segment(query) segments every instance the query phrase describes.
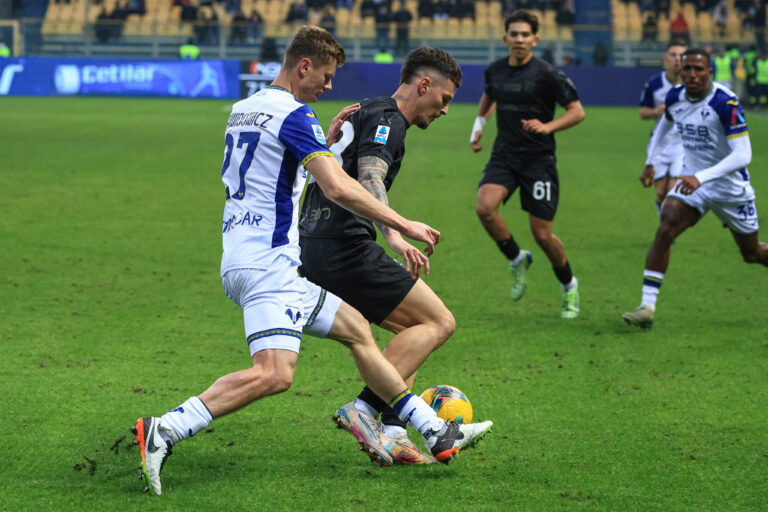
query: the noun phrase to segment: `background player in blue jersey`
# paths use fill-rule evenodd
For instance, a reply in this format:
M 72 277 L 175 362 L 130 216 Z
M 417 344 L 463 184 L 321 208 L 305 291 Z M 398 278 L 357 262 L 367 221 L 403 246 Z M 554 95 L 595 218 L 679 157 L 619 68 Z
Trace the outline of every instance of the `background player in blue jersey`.
M 417 248 L 405 241 L 399 233 L 380 223 L 376 223 L 391 249 L 403 259 L 404 266 L 390 257 L 377 242 L 374 224 L 338 206 L 327 198 L 318 183 L 310 183 L 303 204 L 300 224 L 301 272 L 311 281 L 337 295 L 357 309 L 370 321 L 394 333 L 383 353 L 412 387 L 417 368 L 455 331 L 455 321 L 451 313 L 427 284 L 418 278 L 422 267 L 428 274 L 430 262 Z M 388 204 L 387 193 L 398 175 L 405 152 L 405 133 L 413 124 L 425 130 L 436 118 L 448 114 L 448 106 L 461 82 L 461 68 L 445 50 L 423 47 L 410 52 L 403 65 L 399 87 L 392 96 L 365 99 L 343 125 L 338 141 L 330 132 L 331 149 L 340 159 L 346 172 L 382 202 Z M 384 443 L 394 462 L 402 464 L 423 464 L 436 462 L 433 457 L 420 451 L 407 436 L 406 425 L 382 399 L 366 386 L 355 402 L 349 405 L 377 417 L 380 412 L 385 435 L 390 439 Z
M 554 133 L 576 125 L 584 119 L 585 114 L 573 82 L 560 70 L 532 55 L 532 50 L 538 41 L 538 18 L 526 10 L 516 10 L 506 19 L 504 41 L 509 49 L 509 55 L 491 64 L 485 71 L 485 91 L 479 102 L 478 114 L 469 139 L 474 152 L 481 151 L 480 140 L 484 124 L 496 105 L 498 132 L 489 161 L 480 180 L 476 203 L 476 212 L 483 226 L 511 265 L 513 281 L 511 296 L 514 301 L 522 298 L 526 288 L 526 272 L 532 261 L 532 253 L 519 248 L 498 209 L 519 188 L 522 209 L 528 212 L 530 229 L 536 242 L 546 254 L 563 291 L 561 318 L 576 318 L 579 313 L 578 281 L 573 274 L 562 242 L 552 231 L 559 198 L 559 181 L 556 166 Z M 555 104 L 565 107 L 565 112 L 560 118 L 554 119 Z
M 345 51 L 326 30 L 308 25 L 299 30 L 286 49 L 283 66 L 276 80 L 267 88 L 234 105 L 225 130 L 225 151 L 222 179 L 227 189 L 223 221 L 222 283 L 226 294 L 243 309 L 246 339 L 252 359 L 252 367 L 220 377 L 208 389 L 160 417 L 140 417 L 133 428 L 141 451 L 143 476 L 152 492 L 161 494 L 160 473 L 174 445 L 194 435 L 215 419 L 237 410 L 261 398 L 287 390 L 292 383 L 302 332 L 336 340 L 348 347 L 363 379 L 407 423 L 421 432 L 430 451 L 439 461 L 448 462 L 458 450 L 474 443 L 490 428 L 492 422 L 470 425 L 443 422 L 423 400 L 412 394 L 394 367 L 384 357 L 375 342 L 368 323 L 360 313 L 333 294 L 297 275 L 299 261 L 298 230 L 298 202 L 309 170 L 328 198 L 352 211 L 427 244 L 426 253 L 431 254 L 440 233 L 426 225 L 404 219 L 346 174 L 329 150 L 314 112 L 306 105 L 330 89 L 336 67 L 345 61 Z M 337 422 L 356 437 L 371 458 L 385 465 L 393 461 L 382 445 L 376 420 L 363 413 L 342 408 L 337 413 Z
M 681 82 L 681 57 L 686 49 L 685 45 L 678 41 L 671 41 L 668 45 L 663 61 L 664 65 L 664 71 L 652 75 L 645 84 L 641 96 L 639 113 L 641 120 L 655 120 L 654 128 L 661 122 L 665 108 L 665 98 L 670 89 Z M 682 148 L 678 137 L 674 132 L 669 136 L 675 138 L 667 143 L 664 150 L 653 164 L 654 176 L 650 176 L 651 168 L 645 168 L 639 179 L 645 188 L 655 185 L 657 213 L 660 213 L 661 205 L 664 198 L 674 184 L 676 178 L 682 167 Z M 650 140 L 648 146 L 650 148 Z
M 768 244 L 758 240 L 758 219 L 755 204 L 755 194 L 749 180 L 749 173 L 746 167 L 751 161 L 751 146 L 743 108 L 737 96 L 723 85 L 713 82 L 709 55 L 702 49 L 691 49 L 684 53 L 682 59 L 682 75 L 683 85 L 672 88 L 666 97 L 665 120 L 655 132 L 651 142 L 651 159 L 646 163 L 651 166 L 653 156 L 662 149 L 668 133 L 673 129 L 680 135 L 684 151 L 684 165 L 678 183 L 663 202 L 660 223 L 655 238 L 646 258 L 641 305 L 633 311 L 624 313 L 622 317 L 626 323 L 648 329 L 652 327 L 658 294 L 669 262 L 671 245 L 674 239 L 697 222 L 708 210 L 712 210 L 730 230 L 745 262 L 768 266 Z

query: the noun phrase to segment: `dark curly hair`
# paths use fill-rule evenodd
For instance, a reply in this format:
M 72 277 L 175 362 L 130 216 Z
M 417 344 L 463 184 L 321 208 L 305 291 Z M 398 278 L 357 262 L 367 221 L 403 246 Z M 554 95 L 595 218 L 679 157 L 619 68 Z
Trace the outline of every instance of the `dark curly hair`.
M 533 34 L 537 34 L 539 27 L 539 21 L 536 15 L 524 9 L 519 9 L 512 12 L 504 21 L 505 32 L 508 31 L 510 23 L 522 22 L 529 24 Z
M 454 58 L 446 51 L 438 48 L 426 47 L 421 47 L 410 52 L 406 58 L 402 67 L 400 83 L 409 83 L 419 72 L 425 68 L 433 69 L 446 78 L 450 79 L 458 88 L 461 84 L 462 74 L 460 66 Z

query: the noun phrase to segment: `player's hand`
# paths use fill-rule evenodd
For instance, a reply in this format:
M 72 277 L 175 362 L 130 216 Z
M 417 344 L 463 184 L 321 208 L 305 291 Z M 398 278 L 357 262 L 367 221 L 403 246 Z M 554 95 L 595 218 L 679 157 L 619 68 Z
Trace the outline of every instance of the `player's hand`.
M 655 169 L 653 165 L 646 165 L 639 179 L 645 188 L 650 187 L 653 183 L 655 175 Z
M 678 176 L 679 182 L 675 185 L 674 190 L 684 195 L 689 195 L 701 186 L 701 182 L 693 175 Z
M 664 105 L 663 103 L 653 109 L 654 111 L 654 115 L 657 119 L 663 116 L 665 111 L 665 103 Z
M 440 232 L 423 223 L 414 221 L 407 221 L 408 223 L 405 228 L 401 232 L 402 234 L 412 239 L 421 241 L 426 243 L 427 245 L 423 252 L 428 256 L 432 255 L 434 251 L 434 245 L 438 243 L 440 239 Z
M 337 140 L 339 133 L 344 122 L 348 116 L 360 109 L 360 103 L 345 106 L 332 120 L 328 132 L 327 140 L 329 146 L 334 144 Z
M 478 152 L 482 150 L 482 145 L 480 144 L 480 140 L 482 136 L 482 130 L 478 130 L 478 131 L 473 132 L 473 136 L 471 141 L 470 142 L 473 152 L 477 153 Z
M 523 130 L 532 133 L 543 135 L 547 135 L 551 133 L 551 131 L 546 124 L 537 119 L 531 119 L 527 120 L 523 119 L 521 122 L 523 126 Z
M 410 272 L 413 279 L 418 279 L 422 267 L 427 275 L 430 270 L 428 257 L 422 253 L 415 247 L 398 236 L 391 238 L 388 242 L 389 246 L 402 258 L 406 270 Z

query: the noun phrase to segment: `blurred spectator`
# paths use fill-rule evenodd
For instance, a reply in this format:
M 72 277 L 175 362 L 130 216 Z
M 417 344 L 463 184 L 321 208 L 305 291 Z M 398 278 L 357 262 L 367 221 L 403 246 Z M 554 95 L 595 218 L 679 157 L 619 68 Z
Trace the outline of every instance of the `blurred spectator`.
M 409 51 L 409 27 L 413 18 L 411 12 L 406 7 L 405 0 L 401 0 L 400 3 L 399 8 L 393 15 L 393 20 L 396 25 L 396 39 L 395 54 L 399 56 L 405 56 Z
M 0 39 L 0 58 L 8 58 L 12 55 L 11 54 L 10 48 L 6 45 L 4 41 Z
M 756 86 L 757 104 L 760 108 L 764 108 L 768 106 L 768 52 L 763 48 L 755 62 L 756 72 Z
M 553 44 L 549 43 L 543 51 L 542 50 L 541 59 L 550 64 L 555 66 L 555 61 L 553 49 L 554 48 Z
M 570 26 L 574 24 L 575 18 L 575 11 L 574 7 L 573 0 L 563 0 L 559 6 L 556 13 L 556 24 L 564 26 Z
M 282 60 L 277 49 L 276 39 L 269 37 L 263 38 L 260 59 L 261 62 L 279 62 Z
M 389 6 L 382 2 L 377 7 L 375 16 L 376 36 L 376 45 L 380 48 L 389 48 L 389 38 L 390 24 L 392 20 L 391 12 Z
M 244 13 L 239 8 L 232 17 L 229 44 L 234 45 L 241 45 L 245 43 L 247 38 L 248 30 L 250 24 Z
M 434 14 L 434 5 L 433 0 L 419 0 L 418 7 L 418 14 L 419 18 L 432 18 Z
M 260 12 L 254 7 L 251 12 L 250 25 L 248 35 L 248 39 L 249 43 L 253 43 L 257 40 L 261 38 L 263 30 L 264 19 Z
M 326 6 L 323 8 L 322 15 L 320 21 L 320 26 L 325 29 L 335 37 L 336 35 L 336 27 L 337 23 L 336 18 L 331 7 Z
M 602 41 L 598 41 L 595 46 L 593 53 L 593 65 L 596 66 L 603 67 L 607 65 L 610 55 L 610 50 Z
M 434 4 L 433 19 L 440 19 L 447 20 L 449 17 L 449 5 L 447 0 L 437 0 Z
M 286 17 L 286 23 L 290 24 L 293 23 L 307 23 L 308 19 L 308 13 L 306 5 L 303 1 L 296 1 L 291 4 Z
M 379 52 L 374 55 L 374 62 L 381 64 L 389 64 L 393 63 L 394 59 L 392 55 L 388 52 L 386 48 L 380 48 Z
M 758 0 L 755 0 L 755 13 L 754 22 L 756 43 L 758 52 L 761 53 L 766 51 L 766 41 L 765 37 L 766 27 L 766 2 Z
M 180 15 L 180 20 L 185 21 L 194 22 L 198 17 L 198 8 L 195 6 L 187 2 L 182 4 L 177 4 L 183 6 Z
M 690 45 L 690 37 L 688 24 L 684 17 L 682 9 L 677 12 L 677 16 L 670 24 L 670 39 L 675 40 L 680 40 L 685 42 L 686 46 Z
M 361 5 L 361 11 L 360 9 L 361 18 L 375 17 L 376 11 L 376 3 L 371 0 L 364 0 Z
M 179 55 L 180 59 L 185 60 L 198 60 L 200 53 L 200 49 L 191 37 L 187 42 L 179 47 Z
M 728 8 L 726 0 L 719 0 L 714 9 L 714 15 L 715 23 L 718 29 L 718 33 L 720 37 L 723 37 L 725 34 L 728 18 Z
M 107 43 L 111 36 L 111 17 L 107 12 L 105 7 L 102 7 L 99 14 L 96 19 L 95 30 L 95 34 L 98 41 L 102 43 Z
M 127 6 L 127 2 L 124 1 L 117 4 L 110 16 L 112 23 L 110 29 L 110 39 L 119 39 L 122 35 L 124 24 L 129 12 Z
M 658 27 L 656 17 L 652 13 L 647 15 L 642 28 L 642 42 L 656 42 L 658 38 Z

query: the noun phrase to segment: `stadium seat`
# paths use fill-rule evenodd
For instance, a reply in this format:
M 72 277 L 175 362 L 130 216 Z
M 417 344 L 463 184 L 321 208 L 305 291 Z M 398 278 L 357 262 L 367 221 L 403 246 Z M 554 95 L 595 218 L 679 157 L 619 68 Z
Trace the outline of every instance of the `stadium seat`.
M 670 35 L 670 22 L 668 17 L 665 13 L 661 13 L 658 20 L 658 40 L 664 42 L 669 41 Z
M 711 16 L 709 12 L 704 11 L 698 14 L 697 22 L 699 38 L 701 40 L 709 41 L 714 40 L 717 34 L 714 28 L 714 21 Z

